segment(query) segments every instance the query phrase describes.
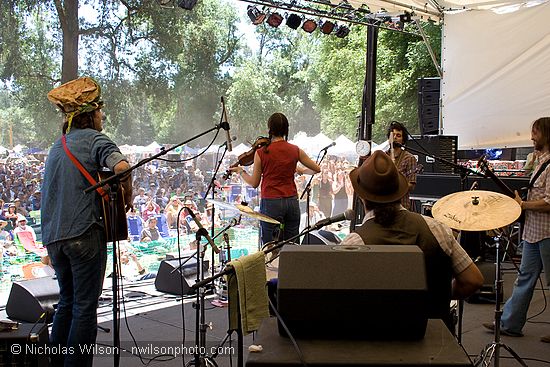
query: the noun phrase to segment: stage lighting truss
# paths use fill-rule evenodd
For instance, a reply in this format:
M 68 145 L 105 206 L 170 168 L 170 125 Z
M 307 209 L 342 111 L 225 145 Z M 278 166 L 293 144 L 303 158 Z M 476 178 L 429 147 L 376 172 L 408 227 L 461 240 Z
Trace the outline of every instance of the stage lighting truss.
M 266 18 L 266 14 L 264 11 L 260 11 L 256 6 L 250 5 L 247 8 L 247 14 L 250 19 L 252 23 L 252 24 L 257 25 L 261 24 L 265 19 Z
M 426 8 L 412 8 L 401 13 L 389 13 L 382 9 L 378 12 L 372 13 L 365 4 L 358 8 L 354 8 L 345 0 L 338 2 L 331 0 L 240 0 L 252 4 L 258 13 L 268 14 L 266 9 L 281 9 L 281 13 L 272 11 L 271 14 L 265 16 L 269 25 L 273 27 L 279 27 L 285 18 L 281 14 L 288 13 L 287 20 L 287 25 L 294 29 L 301 27 L 306 33 L 311 33 L 318 28 L 322 31 L 321 25 L 312 19 L 322 19 L 329 20 L 334 24 L 338 23 L 346 24 L 349 31 L 349 25 L 355 24 L 375 27 L 414 34 L 421 37 L 421 33 L 414 27 L 409 27 L 405 30 L 401 25 L 417 19 L 439 19 L 439 13 L 431 11 Z M 251 21 L 261 23 L 257 15 L 252 16 L 248 11 Z M 335 33 L 338 29 L 334 28 L 329 32 L 327 27 L 323 33 L 328 34 Z M 340 33 L 344 38 L 348 32 L 343 29 Z M 256 9 L 261 6 L 265 8 L 261 11 Z M 398 18 L 397 22 L 392 21 L 392 18 Z M 180 2 L 197 0 L 179 0 Z

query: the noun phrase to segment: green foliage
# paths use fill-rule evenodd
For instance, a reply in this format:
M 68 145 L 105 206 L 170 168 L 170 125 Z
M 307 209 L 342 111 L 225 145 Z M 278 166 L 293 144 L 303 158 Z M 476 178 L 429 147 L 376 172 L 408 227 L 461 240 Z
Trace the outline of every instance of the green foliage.
M 342 133 L 353 139 L 356 134 L 365 78 L 366 28 L 354 25 L 348 38 L 341 39 L 316 32 L 310 34 L 283 26 L 275 29 L 263 24 L 255 28 L 260 47 L 257 52 L 250 50 L 238 34 L 238 16 L 232 3 L 227 0 L 200 0 L 192 11 L 161 7 L 156 0 L 68 0 L 62 4 L 75 3 L 80 5 L 78 62 L 80 75 L 93 75 L 102 85 L 108 120 L 104 130 L 119 143 L 147 144 L 154 140 L 164 143 L 178 143 L 213 126 L 220 120 L 220 96 L 226 95 L 229 121 L 241 141 L 252 141 L 259 135 L 267 135 L 266 120 L 275 110 L 285 113 L 291 122 L 291 136 L 300 129 L 316 135 L 320 130 L 334 138 Z M 3 0 L 0 10 L 0 81 L 3 85 L 0 122 L 14 121 L 13 130 L 15 142 L 46 149 L 60 133 L 61 117 L 46 99 L 46 94 L 61 78 L 62 59 L 75 56 L 62 53 L 64 31 L 60 25 L 64 18 L 58 14 L 53 0 Z M 384 140 L 383 132 L 388 121 L 394 119 L 405 122 L 412 132 L 417 131 L 416 84 L 419 77 L 434 77 L 436 73 L 426 48 L 419 36 L 380 30 L 378 49 L 375 140 Z M 432 24 L 423 24 L 437 55 L 440 48 L 440 27 Z M 212 138 L 207 135 L 201 143 Z

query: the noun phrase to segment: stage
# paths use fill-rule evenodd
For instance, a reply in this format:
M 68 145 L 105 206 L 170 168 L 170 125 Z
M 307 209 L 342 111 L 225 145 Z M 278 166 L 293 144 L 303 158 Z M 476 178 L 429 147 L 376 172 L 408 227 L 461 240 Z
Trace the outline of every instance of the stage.
M 149 346 L 176 346 L 181 344 L 183 331 L 185 330 L 185 346 L 192 348 L 194 344 L 195 324 L 195 310 L 191 308 L 191 300 L 186 300 L 184 304 L 185 326 L 182 320 L 181 303 L 171 296 L 163 295 L 154 290 L 154 284 L 143 284 L 136 288 L 128 289 L 129 295 L 135 297 L 126 300 L 127 317 L 121 321 L 121 342 L 123 347 L 134 347 L 128 328 L 129 327 L 139 346 L 145 348 Z M 525 336 L 517 338 L 502 335 L 501 342 L 509 346 L 522 357 L 529 366 L 550 366 L 550 344 L 539 342 L 540 335 L 550 334 L 550 310 L 546 309 L 543 313 L 529 320 L 524 330 Z M 482 327 L 481 323 L 491 321 L 494 317 L 494 304 L 486 303 L 473 304 L 464 302 L 462 344 L 467 354 L 473 359 L 479 354 L 485 345 L 490 344 L 494 337 Z M 205 310 L 205 320 L 211 327 L 207 332 L 207 348 L 216 347 L 226 335 L 227 323 L 227 309 L 215 307 L 207 299 Z M 504 263 L 504 278 L 505 298 L 510 295 L 515 276 L 515 272 L 511 263 Z M 532 301 L 529 316 L 533 316 L 543 310 L 545 306 L 544 296 L 539 284 Z M 230 365 L 229 354 L 224 353 L 232 350 L 222 348 L 219 355 L 215 360 L 219 366 L 236 366 L 236 354 Z M 141 364 L 138 357 L 124 351 L 121 354 L 120 366 L 135 366 Z M 100 310 L 102 326 L 111 327 L 109 305 L 105 303 Z M 500 364 L 503 367 L 520 365 L 502 348 Z M 96 355 L 94 366 L 112 366 L 112 358 L 108 355 Z M 112 345 L 112 334 L 98 331 L 98 344 Z M 248 358 L 248 346 L 254 343 L 253 335 L 244 336 L 244 361 Z M 164 366 L 183 366 L 180 356 L 161 363 Z M 231 345 L 236 353 L 236 335 Z M 192 356 L 186 355 L 185 362 L 191 361 Z M 225 346 L 231 346 L 227 342 Z

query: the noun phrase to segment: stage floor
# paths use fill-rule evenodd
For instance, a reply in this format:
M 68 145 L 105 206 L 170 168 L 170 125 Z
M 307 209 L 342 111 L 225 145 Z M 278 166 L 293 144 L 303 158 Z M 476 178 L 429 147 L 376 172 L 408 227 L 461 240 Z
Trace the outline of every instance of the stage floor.
M 125 301 L 121 308 L 121 345 L 125 350 L 121 352 L 120 366 L 136 366 L 143 365 L 137 355 L 136 344 L 140 349 L 146 358 L 166 352 L 192 351 L 195 345 L 195 311 L 192 307 L 193 299 L 185 299 L 182 313 L 181 301 L 176 297 L 156 291 L 153 280 L 132 283 L 126 283 L 124 289 Z M 525 336 L 517 338 L 502 335 L 501 341 L 521 356 L 530 367 L 550 366 L 550 344 L 539 342 L 540 336 L 550 334 L 550 311 L 546 307 L 545 294 L 538 283 L 529 311 L 530 319 L 524 329 Z M 494 304 L 484 303 L 475 304 L 464 302 L 462 344 L 466 352 L 474 359 L 486 345 L 492 342 L 493 336 L 483 328 L 482 323 L 494 320 Z M 227 308 L 214 307 L 210 302 L 218 297 L 212 294 L 205 301 L 205 323 L 210 326 L 207 331 L 206 344 L 208 351 L 218 346 L 227 334 L 228 321 Z M 94 366 L 102 367 L 113 366 L 113 355 L 112 350 L 113 334 L 98 330 L 98 345 Z M 236 334 L 232 335 L 232 343 L 227 342 L 219 351 L 220 355 L 214 360 L 218 366 L 236 366 L 237 358 Z M 107 283 L 102 299 L 98 319 L 102 326 L 112 328 L 112 307 L 110 290 Z M 186 355 L 182 362 L 181 354 L 175 357 L 165 356 L 156 358 L 150 365 L 175 366 L 183 366 L 192 359 L 192 355 Z M 510 263 L 504 263 L 504 277 L 505 299 L 510 295 L 515 277 L 515 271 Z M 520 365 L 502 348 L 500 366 L 504 367 Z M 249 346 L 254 343 L 253 335 L 244 336 L 244 360 L 246 361 Z M 1 311 L 0 318 L 6 318 L 5 310 Z M 146 364 L 150 361 L 144 358 L 143 363 Z
M 185 346 L 194 347 L 195 313 L 188 299 L 184 304 L 185 326 L 182 320 L 181 302 L 155 291 L 153 283 L 126 290 L 136 297 L 126 303 L 127 318 L 121 322 L 121 340 L 123 346 L 132 346 L 128 326 L 140 346 L 154 345 L 159 346 L 166 342 L 166 346 L 180 345 L 184 329 L 186 337 Z M 550 366 L 550 344 L 539 342 L 540 336 L 550 334 L 550 310 L 545 309 L 545 295 L 538 284 L 530 308 L 530 319 L 524 329 L 525 336 L 517 338 L 502 335 L 501 342 L 512 348 L 530 366 Z M 493 335 L 485 330 L 481 324 L 494 319 L 494 303 L 470 303 L 464 302 L 462 344 L 466 352 L 473 360 L 486 345 L 492 343 Z M 226 335 L 227 323 L 227 309 L 214 307 L 206 300 L 205 322 L 213 327 L 207 331 L 207 348 L 216 347 Z M 515 277 L 515 271 L 510 263 L 503 264 L 504 277 L 505 298 L 510 295 Z M 135 366 L 141 364 L 138 357 L 123 351 L 120 366 Z M 223 353 L 231 351 L 223 349 L 215 361 L 220 366 L 236 366 L 236 355 L 231 365 L 229 355 Z M 520 365 L 502 348 L 500 365 L 504 367 Z M 102 325 L 111 327 L 108 305 L 104 305 L 101 310 Z M 112 345 L 112 334 L 98 331 L 98 343 Z M 112 366 L 112 358 L 97 355 L 94 366 Z M 162 363 L 163 366 L 183 366 L 181 356 Z M 244 337 L 245 350 L 244 355 L 245 363 L 248 353 L 248 346 L 254 343 L 252 335 Z M 236 353 L 236 335 L 232 345 Z M 190 356 L 185 356 L 185 363 L 191 360 Z M 139 298 L 140 292 L 145 292 L 143 298 Z

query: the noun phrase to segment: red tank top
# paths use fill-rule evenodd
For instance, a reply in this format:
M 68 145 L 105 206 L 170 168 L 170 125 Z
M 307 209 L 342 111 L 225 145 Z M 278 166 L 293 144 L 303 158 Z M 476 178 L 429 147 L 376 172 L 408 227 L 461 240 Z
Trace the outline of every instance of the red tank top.
M 283 140 L 273 142 L 267 147 L 263 147 L 257 151 L 261 160 L 262 170 L 261 193 L 261 198 L 285 198 L 297 196 L 297 191 L 294 180 L 296 166 L 299 159 L 299 149 L 298 147 Z

